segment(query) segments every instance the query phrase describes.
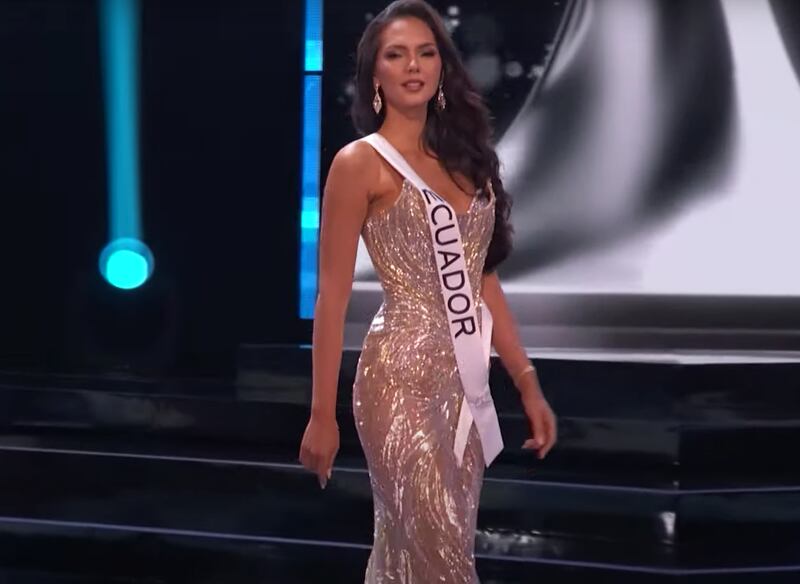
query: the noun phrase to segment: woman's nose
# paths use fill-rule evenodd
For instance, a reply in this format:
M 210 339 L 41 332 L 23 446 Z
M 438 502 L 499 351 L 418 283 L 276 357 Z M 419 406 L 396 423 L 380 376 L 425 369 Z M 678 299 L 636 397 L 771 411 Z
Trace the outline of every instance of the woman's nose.
M 419 69 L 418 65 L 418 61 L 416 57 L 412 57 L 409 63 L 409 69 L 412 70 L 417 70 Z

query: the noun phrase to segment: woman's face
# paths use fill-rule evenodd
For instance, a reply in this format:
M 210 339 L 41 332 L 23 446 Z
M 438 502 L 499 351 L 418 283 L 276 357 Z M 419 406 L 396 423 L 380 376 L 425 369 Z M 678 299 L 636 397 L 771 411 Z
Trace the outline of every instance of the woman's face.
M 441 74 L 442 62 L 433 32 L 422 20 L 412 17 L 402 17 L 394 20 L 385 26 L 381 34 L 378 52 L 376 57 L 373 87 L 378 83 L 382 89 L 384 98 L 395 108 L 405 110 L 426 106 L 428 102 L 437 92 Z

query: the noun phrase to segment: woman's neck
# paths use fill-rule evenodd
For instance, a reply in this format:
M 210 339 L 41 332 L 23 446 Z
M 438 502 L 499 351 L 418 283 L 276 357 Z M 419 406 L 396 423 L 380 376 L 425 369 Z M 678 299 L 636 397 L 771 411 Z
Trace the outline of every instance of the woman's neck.
M 388 106 L 385 119 L 379 131 L 398 151 L 407 156 L 420 155 L 425 154 L 424 141 L 424 132 L 427 116 L 427 108 L 419 108 L 413 111 L 404 112 Z

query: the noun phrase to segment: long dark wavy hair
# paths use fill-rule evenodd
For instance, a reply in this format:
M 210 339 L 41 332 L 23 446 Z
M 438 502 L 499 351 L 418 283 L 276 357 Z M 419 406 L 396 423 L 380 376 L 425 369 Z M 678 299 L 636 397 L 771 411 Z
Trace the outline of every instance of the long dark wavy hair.
M 424 134 L 424 148 L 437 156 L 449 174 L 459 172 L 471 180 L 488 200 L 489 194 L 484 187 L 490 178 L 496 198 L 494 229 L 483 270 L 484 274 L 491 272 L 511 254 L 513 228 L 509 221 L 512 202 L 499 177 L 499 161 L 492 143 L 493 133 L 489 111 L 471 80 L 458 52 L 439 14 L 423 0 L 396 0 L 390 4 L 368 24 L 359 42 L 357 50 L 354 99 L 351 108 L 351 116 L 356 130 L 364 136 L 377 131 L 384 122 L 386 107 L 377 116 L 372 108 L 374 70 L 382 31 L 393 20 L 404 17 L 415 17 L 426 23 L 432 31 L 442 60 L 443 74 L 443 89 L 446 99 L 446 107 L 442 112 L 435 109 L 435 97 L 429 101 L 427 118 Z

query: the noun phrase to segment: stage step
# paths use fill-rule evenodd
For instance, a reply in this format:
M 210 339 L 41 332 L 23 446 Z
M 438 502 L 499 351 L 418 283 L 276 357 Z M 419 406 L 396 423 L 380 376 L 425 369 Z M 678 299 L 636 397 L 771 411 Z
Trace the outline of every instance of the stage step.
M 232 541 L 279 545 L 297 545 L 311 541 L 365 552 L 371 540 L 371 495 L 368 476 L 360 458 L 339 457 L 328 489 L 320 490 L 313 476 L 292 461 L 291 454 L 233 457 L 235 448 L 229 444 L 227 459 L 221 447 L 212 455 L 196 447 L 153 442 L 140 445 L 130 436 L 123 448 L 101 448 L 115 442 L 104 437 L 29 437 L 5 436 L 0 443 L 0 468 L 6 469 L 0 487 L 0 532 L 11 538 L 15 534 L 85 538 L 91 535 L 113 543 L 121 538 L 129 542 L 195 537 L 199 546 L 226 548 Z M 499 476 L 487 477 L 482 494 L 476 548 L 480 558 L 507 563 L 510 571 L 521 565 L 580 567 L 651 576 L 784 569 L 787 574 L 800 550 L 798 489 L 787 486 L 731 494 L 721 485 L 682 490 L 570 481 L 568 477 L 523 477 L 519 470 L 499 467 Z
M 677 481 L 695 469 L 703 471 L 747 468 L 754 473 L 772 472 L 785 466 L 784 449 L 800 446 L 800 365 L 781 363 L 727 364 L 723 365 L 547 361 L 537 363 L 545 392 L 559 418 L 559 442 L 547 463 L 566 469 L 600 465 L 607 469 L 665 470 Z M 248 366 L 274 367 L 263 371 L 258 383 L 238 384 L 204 380 L 151 380 L 122 377 L 97 378 L 74 376 L 53 378 L 20 374 L 0 374 L 0 427 L 19 429 L 34 427 L 75 427 L 141 430 L 168 434 L 286 444 L 298 440 L 307 419 L 310 384 L 308 349 L 279 347 L 249 348 Z M 529 433 L 515 390 L 510 388 L 503 368 L 495 361 L 491 380 L 508 449 L 501 455 L 511 460 L 527 454 L 517 449 Z M 351 388 L 357 354 L 345 353 L 338 397 L 344 449 L 361 452 L 352 423 Z
M 239 380 L 146 379 L 127 376 L 46 375 L 0 372 L 0 578 L 54 577 L 41 582 L 111 581 L 128 576 L 151 582 L 328 582 L 332 572 L 360 582 L 372 536 L 372 503 L 368 475 L 353 421 L 350 391 L 358 353 L 345 352 L 337 410 L 342 445 L 330 485 L 324 492 L 296 460 L 299 443 L 308 418 L 310 350 L 296 347 L 244 348 Z M 520 448 L 530 429 L 503 368 L 495 361 L 491 379 L 507 448 L 485 474 L 476 544 L 482 582 L 800 582 L 800 468 L 786 464 L 786 456 L 800 445 L 800 369 L 792 363 L 635 363 L 555 359 L 536 362 L 543 387 L 559 418 L 559 443 L 544 462 Z

